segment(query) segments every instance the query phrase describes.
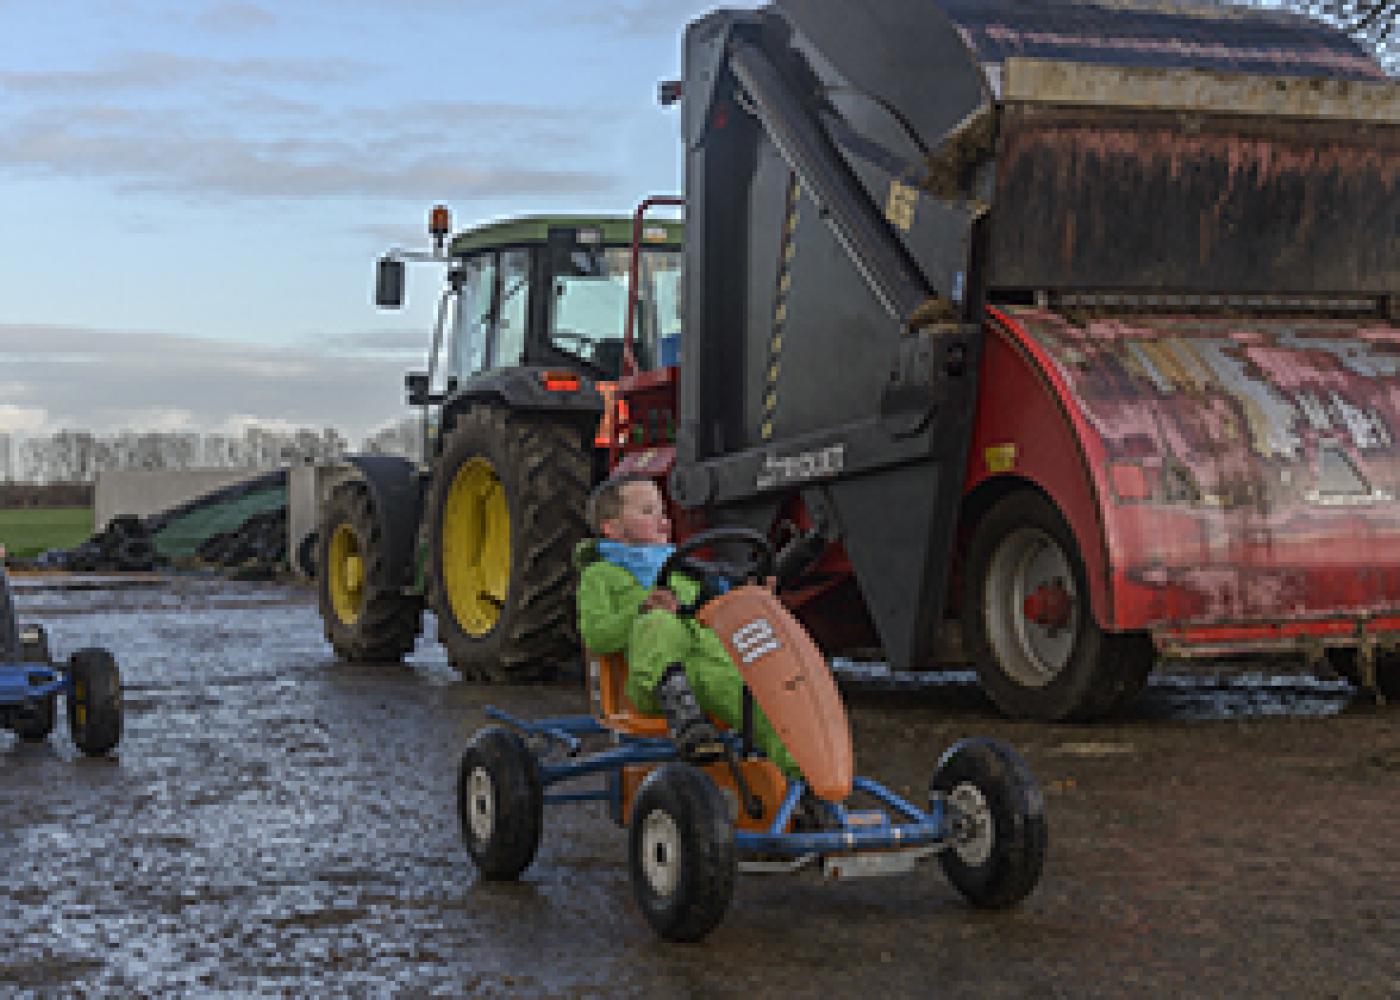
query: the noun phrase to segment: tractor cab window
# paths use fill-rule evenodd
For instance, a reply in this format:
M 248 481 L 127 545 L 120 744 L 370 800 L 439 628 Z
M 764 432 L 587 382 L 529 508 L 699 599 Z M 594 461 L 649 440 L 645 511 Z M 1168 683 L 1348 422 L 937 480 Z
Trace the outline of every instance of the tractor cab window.
M 502 252 L 500 257 L 501 295 L 490 366 L 495 369 L 521 365 L 525 348 L 529 298 L 530 254 L 526 249 Z
M 622 248 L 577 247 L 555 256 L 554 293 L 550 305 L 550 338 L 555 347 L 595 366 L 607 374 L 614 375 L 620 371 L 628 295 L 627 285 L 631 251 Z
M 550 307 L 550 336 L 554 347 L 587 361 L 611 376 L 620 372 L 628 306 L 628 278 L 632 251 L 626 247 L 575 247 L 555 258 L 554 292 Z M 639 365 L 645 369 L 676 362 L 668 358 L 666 348 L 678 346 L 680 251 L 648 250 L 642 254 L 638 295 L 638 318 L 635 349 Z
M 449 346 L 446 375 L 461 380 L 483 368 L 485 362 L 488 340 L 492 332 L 493 302 L 496 273 L 496 258 L 492 253 L 469 258 L 461 265 L 463 280 L 456 304 L 455 317 Z

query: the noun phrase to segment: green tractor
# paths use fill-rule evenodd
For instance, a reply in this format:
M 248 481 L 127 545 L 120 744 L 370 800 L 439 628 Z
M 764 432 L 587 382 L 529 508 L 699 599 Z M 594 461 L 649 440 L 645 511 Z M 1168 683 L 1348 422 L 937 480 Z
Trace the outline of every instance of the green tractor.
M 415 646 L 425 607 L 433 612 L 451 663 L 469 681 L 545 680 L 578 657 L 569 556 L 583 534 L 585 499 L 593 481 L 606 471 L 606 451 L 594 445 L 610 384 L 621 374 L 674 363 L 678 347 L 682 228 L 679 222 L 620 217 L 530 217 L 487 224 L 450 238 L 446 210 L 439 207 L 431 215 L 432 251 L 392 251 L 378 262 L 376 304 L 395 309 L 403 303 L 405 261 L 429 261 L 447 268 L 426 371 L 406 375 L 407 401 L 423 410 L 424 464 L 389 456 L 354 456 L 350 475 L 335 486 L 322 505 L 317 543 L 319 603 L 327 638 L 339 656 L 351 661 L 398 661 Z M 623 358 L 629 316 L 635 324 L 631 348 Z

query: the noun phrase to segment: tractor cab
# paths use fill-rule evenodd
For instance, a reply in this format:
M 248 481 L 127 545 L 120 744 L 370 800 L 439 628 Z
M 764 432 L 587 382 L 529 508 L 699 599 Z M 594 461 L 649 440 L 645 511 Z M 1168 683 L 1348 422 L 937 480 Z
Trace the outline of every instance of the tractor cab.
M 413 405 L 449 403 L 463 393 L 495 392 L 503 374 L 514 384 L 522 371 L 535 373 L 526 383 L 548 392 L 614 380 L 622 373 L 632 287 L 634 230 L 632 218 L 568 216 L 518 218 L 490 223 L 446 239 L 446 222 L 435 215 L 431 229 L 439 247 L 431 254 L 394 250 L 379 261 L 376 304 L 387 309 L 402 305 L 404 260 L 435 259 L 447 265 L 446 285 L 440 303 L 427 372 L 410 373 L 405 382 Z M 638 371 L 677 363 L 680 325 L 681 223 L 649 220 L 639 233 L 632 352 Z

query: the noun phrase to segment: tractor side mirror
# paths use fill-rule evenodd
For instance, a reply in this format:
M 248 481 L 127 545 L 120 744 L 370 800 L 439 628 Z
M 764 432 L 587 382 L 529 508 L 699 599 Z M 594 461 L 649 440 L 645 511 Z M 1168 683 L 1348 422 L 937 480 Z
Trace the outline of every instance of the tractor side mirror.
M 408 405 L 415 406 L 427 405 L 430 401 L 430 391 L 429 374 L 425 372 L 410 372 L 405 375 L 404 382 L 407 395 Z
M 385 256 L 377 260 L 376 275 L 375 303 L 378 307 L 394 309 L 401 308 L 403 304 L 405 282 L 403 261 Z

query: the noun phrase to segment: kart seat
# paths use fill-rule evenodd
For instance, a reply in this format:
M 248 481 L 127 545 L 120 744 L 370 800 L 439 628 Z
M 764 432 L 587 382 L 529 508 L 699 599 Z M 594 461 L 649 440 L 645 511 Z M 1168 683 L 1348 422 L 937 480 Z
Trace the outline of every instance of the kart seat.
M 639 737 L 667 737 L 668 731 L 665 716 L 642 714 L 625 694 L 628 669 L 622 653 L 599 654 L 585 650 L 592 709 L 595 716 L 604 727 L 613 731 Z

